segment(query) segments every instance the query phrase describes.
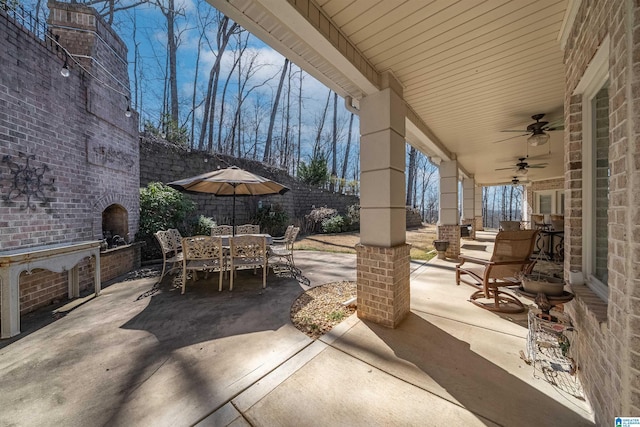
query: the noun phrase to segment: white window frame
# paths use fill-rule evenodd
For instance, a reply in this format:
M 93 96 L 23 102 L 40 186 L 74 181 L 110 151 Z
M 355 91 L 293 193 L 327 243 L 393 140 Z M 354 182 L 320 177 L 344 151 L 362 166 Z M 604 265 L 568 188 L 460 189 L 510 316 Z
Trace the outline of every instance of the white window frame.
M 582 164 L 583 168 L 582 179 L 583 214 L 582 229 L 582 244 L 583 248 L 582 267 L 585 278 L 585 283 L 602 299 L 608 302 L 609 296 L 609 287 L 593 276 L 594 266 L 593 252 L 594 244 L 593 239 L 589 238 L 593 235 L 595 220 L 593 210 L 594 171 L 593 166 L 593 115 L 592 100 L 609 79 L 609 65 L 610 35 L 606 36 L 587 68 L 575 90 L 573 95 L 582 95 L 582 139 L 583 143 L 582 152 Z
M 558 194 L 557 196 L 558 190 L 541 190 L 535 192 L 535 212 L 542 213 L 541 208 L 541 204 L 540 200 L 541 196 L 550 196 L 551 200 L 551 212 L 547 212 L 544 214 L 558 214 L 557 204 Z

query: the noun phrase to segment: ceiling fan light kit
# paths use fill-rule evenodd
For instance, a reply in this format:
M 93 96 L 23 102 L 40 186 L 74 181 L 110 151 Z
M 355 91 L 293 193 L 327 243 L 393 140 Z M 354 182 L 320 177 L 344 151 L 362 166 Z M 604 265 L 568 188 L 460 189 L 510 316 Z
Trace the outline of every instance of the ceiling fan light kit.
M 539 132 L 541 133 L 535 133 L 528 138 L 527 141 L 529 145 L 534 146 L 540 146 L 545 144 L 549 141 L 549 137 L 550 138 L 548 134 L 542 131 Z
M 504 130 L 501 132 L 527 132 L 522 135 L 501 140 L 495 142 L 504 142 L 520 136 L 525 136 L 530 135 L 527 139 L 527 143 L 532 146 L 540 146 L 549 142 L 550 136 L 547 132 L 550 131 L 562 130 L 565 128 L 561 125 L 553 125 L 549 126 L 549 121 L 540 121 L 546 114 L 537 114 L 530 117 L 536 121 L 527 126 L 526 130 Z
M 526 168 L 520 168 L 515 171 L 516 175 L 520 176 L 524 176 L 528 173 L 528 169 Z

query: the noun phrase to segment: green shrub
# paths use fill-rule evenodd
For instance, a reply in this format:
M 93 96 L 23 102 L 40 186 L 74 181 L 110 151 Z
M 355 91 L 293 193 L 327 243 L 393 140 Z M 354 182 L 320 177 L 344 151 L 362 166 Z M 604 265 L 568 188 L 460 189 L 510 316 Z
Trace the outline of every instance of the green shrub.
M 274 204 L 258 208 L 256 214 L 255 222 L 260 225 L 261 232 L 277 236 L 283 235 L 289 220 L 288 216 L 280 204 Z
M 324 219 L 322 222 L 322 232 L 327 233 L 339 233 L 343 231 L 345 226 L 344 219 L 341 215 L 337 215 L 332 217 Z
M 185 198 L 184 194 L 159 182 L 148 183 L 148 186 L 140 189 L 140 209 L 139 230 L 136 236 L 136 240 L 146 242 L 141 255 L 143 260 L 154 259 L 161 257 L 160 248 L 155 240 L 154 233 L 160 230 L 165 230 L 171 228 L 176 228 L 183 234 L 187 232 L 185 222 L 189 214 L 195 210 L 195 204 L 190 200 Z
M 207 236 L 211 234 L 211 228 L 217 225 L 213 218 L 208 217 L 201 215 L 198 217 L 193 219 L 190 225 L 190 230 L 189 235 L 207 235 Z

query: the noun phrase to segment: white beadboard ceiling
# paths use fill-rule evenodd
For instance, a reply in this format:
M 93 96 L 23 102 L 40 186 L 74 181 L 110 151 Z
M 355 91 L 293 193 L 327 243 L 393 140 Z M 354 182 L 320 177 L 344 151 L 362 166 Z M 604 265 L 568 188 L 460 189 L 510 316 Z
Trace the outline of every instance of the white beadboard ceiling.
M 421 136 L 409 142 L 435 157 L 455 156 L 463 172 L 474 177 L 477 183 L 486 185 L 510 181 L 514 174 L 511 170 L 495 171 L 516 163 L 518 157 L 531 156 L 530 163 L 548 162 L 548 167 L 530 170 L 527 179 L 537 180 L 563 176 L 563 131 L 550 132 L 550 143 L 540 147 L 527 147 L 525 136 L 503 130 L 526 129 L 533 114 L 546 113 L 544 121 L 563 121 L 564 74 L 563 55 L 559 40 L 569 0 L 432 0 L 208 0 L 217 8 L 343 96 L 351 96 L 356 100 L 377 89 L 382 73 L 390 71 L 404 87 L 404 97 L 417 127 L 422 130 Z

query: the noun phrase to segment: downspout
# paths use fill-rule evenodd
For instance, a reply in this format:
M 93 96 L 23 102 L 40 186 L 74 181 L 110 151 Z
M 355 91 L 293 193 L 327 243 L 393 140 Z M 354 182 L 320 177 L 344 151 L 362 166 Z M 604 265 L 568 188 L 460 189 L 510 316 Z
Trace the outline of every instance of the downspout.
M 357 116 L 359 116 L 359 109 L 353 105 L 353 98 L 350 96 L 345 96 L 344 100 L 345 102 L 345 107 L 348 111 Z

